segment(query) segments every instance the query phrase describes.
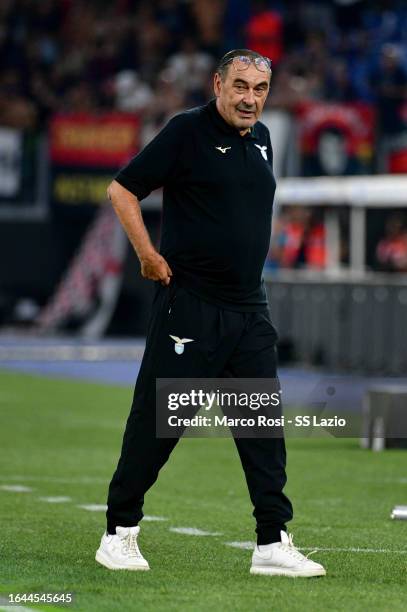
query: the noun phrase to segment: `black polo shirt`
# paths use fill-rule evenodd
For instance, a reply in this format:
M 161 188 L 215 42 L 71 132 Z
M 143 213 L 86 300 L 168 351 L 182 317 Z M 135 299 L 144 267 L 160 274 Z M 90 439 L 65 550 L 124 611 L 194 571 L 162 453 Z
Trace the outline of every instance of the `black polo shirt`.
M 239 311 L 257 311 L 267 309 L 267 299 L 261 273 L 269 247 L 272 209 L 276 184 L 272 170 L 272 152 L 269 130 L 259 121 L 243 138 L 237 129 L 229 125 L 218 112 L 215 99 L 207 104 L 182 113 L 172 118 L 156 137 L 115 176 L 117 181 L 141 200 L 156 188 L 163 186 L 163 213 L 160 252 L 168 262 L 179 284 L 203 299 L 227 309 Z

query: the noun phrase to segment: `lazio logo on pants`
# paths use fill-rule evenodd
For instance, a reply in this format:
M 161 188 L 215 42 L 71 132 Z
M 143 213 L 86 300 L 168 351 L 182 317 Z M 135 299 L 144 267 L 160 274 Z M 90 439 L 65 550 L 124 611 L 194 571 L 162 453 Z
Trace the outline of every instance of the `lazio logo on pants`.
M 169 335 L 175 342 L 174 349 L 177 354 L 180 355 L 184 352 L 184 345 L 189 342 L 193 342 L 195 340 L 187 338 L 182 338 L 182 339 L 177 336 L 173 335 Z

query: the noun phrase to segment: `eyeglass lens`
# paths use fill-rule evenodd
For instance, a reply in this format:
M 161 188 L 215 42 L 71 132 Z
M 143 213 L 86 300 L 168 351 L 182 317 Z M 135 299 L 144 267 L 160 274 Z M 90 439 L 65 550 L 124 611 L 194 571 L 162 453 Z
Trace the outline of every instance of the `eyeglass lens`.
M 270 66 L 266 59 L 258 57 L 253 59 L 246 56 L 240 56 L 232 59 L 233 63 L 238 70 L 244 70 L 248 69 L 249 65 L 253 63 L 259 71 L 264 72 L 270 71 Z

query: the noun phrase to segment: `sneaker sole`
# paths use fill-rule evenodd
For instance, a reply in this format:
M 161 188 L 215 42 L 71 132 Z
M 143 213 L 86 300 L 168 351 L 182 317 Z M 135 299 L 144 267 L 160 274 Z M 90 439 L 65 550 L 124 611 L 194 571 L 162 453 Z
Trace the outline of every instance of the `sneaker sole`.
M 250 574 L 255 575 L 283 576 L 296 578 L 297 577 L 318 577 L 326 575 L 326 570 L 324 569 L 308 570 L 298 571 L 281 568 L 273 567 L 260 567 L 252 566 L 250 570 Z
M 95 555 L 95 559 L 98 563 L 111 570 L 119 570 L 140 571 L 146 571 L 150 570 L 150 566 L 125 566 L 114 564 L 102 551 L 98 550 Z

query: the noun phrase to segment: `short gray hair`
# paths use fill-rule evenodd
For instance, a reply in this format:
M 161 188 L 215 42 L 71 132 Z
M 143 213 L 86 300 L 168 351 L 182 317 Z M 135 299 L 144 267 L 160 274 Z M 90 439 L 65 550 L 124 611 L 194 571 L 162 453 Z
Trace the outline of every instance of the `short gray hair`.
M 227 75 L 229 66 L 232 60 L 236 57 L 240 56 L 244 56 L 248 57 L 253 60 L 257 58 L 263 58 L 264 56 L 255 51 L 248 49 L 235 49 L 227 52 L 220 60 L 217 66 L 216 71 L 220 76 L 223 82 Z

